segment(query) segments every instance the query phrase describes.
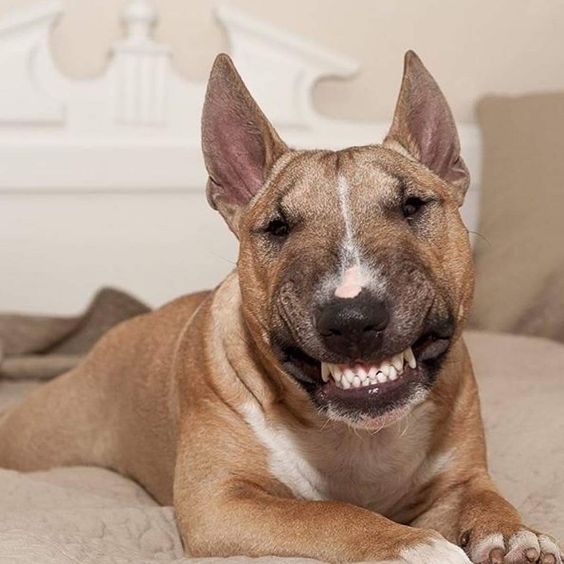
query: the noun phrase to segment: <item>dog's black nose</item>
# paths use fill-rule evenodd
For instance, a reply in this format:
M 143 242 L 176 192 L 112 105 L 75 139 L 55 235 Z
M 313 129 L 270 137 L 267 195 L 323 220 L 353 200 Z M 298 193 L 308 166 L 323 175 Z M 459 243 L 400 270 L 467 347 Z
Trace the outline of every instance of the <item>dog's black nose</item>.
M 334 298 L 319 309 L 316 316 L 316 323 L 317 329 L 327 348 L 350 359 L 363 359 L 373 351 L 382 337 L 382 332 L 389 323 L 389 313 L 384 302 L 377 298 L 370 291 L 364 290 L 355 298 Z

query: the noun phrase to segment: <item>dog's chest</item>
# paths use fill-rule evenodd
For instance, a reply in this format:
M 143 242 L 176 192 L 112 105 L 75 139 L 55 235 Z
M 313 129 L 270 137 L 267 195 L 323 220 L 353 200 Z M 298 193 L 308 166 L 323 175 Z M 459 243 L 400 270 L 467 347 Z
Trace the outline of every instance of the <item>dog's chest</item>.
M 259 411 L 248 410 L 247 419 L 260 443 L 267 449 L 269 468 L 273 476 L 288 487 L 296 497 L 309 500 L 339 500 L 365 507 L 384 514 L 389 514 L 399 510 L 398 504 L 429 476 L 430 465 L 426 456 L 430 438 L 429 426 L 420 421 L 414 426 L 407 421 L 376 433 L 354 431 L 343 425 L 320 430 L 295 430 L 280 424 L 271 425 Z

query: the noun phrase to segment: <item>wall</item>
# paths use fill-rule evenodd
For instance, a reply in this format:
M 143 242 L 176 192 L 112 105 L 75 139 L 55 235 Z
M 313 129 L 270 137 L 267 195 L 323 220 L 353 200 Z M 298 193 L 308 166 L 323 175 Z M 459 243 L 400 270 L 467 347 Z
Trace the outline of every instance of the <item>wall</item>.
M 521 93 L 526 91 L 564 89 L 564 50 L 561 45 L 564 29 L 564 3 L 560 0 L 396 0 L 287 0 L 280 2 L 257 0 L 232 0 L 233 4 L 252 15 L 308 37 L 359 60 L 362 70 L 355 79 L 343 82 L 328 80 L 317 87 L 316 102 L 322 112 L 334 117 L 382 120 L 389 119 L 398 87 L 403 52 L 410 47 L 416 50 L 438 78 L 449 99 L 458 120 L 473 121 L 473 105 L 477 98 L 488 92 Z M 63 71 L 74 76 L 90 76 L 102 71 L 110 42 L 120 34 L 119 15 L 123 0 L 65 0 L 66 13 L 53 36 L 53 49 Z M 173 46 L 177 69 L 191 78 L 205 79 L 214 54 L 224 46 L 224 39 L 209 10 L 219 0 L 156 0 L 160 16 L 157 36 Z M 29 4 L 30 0 L 0 0 L 0 15 L 11 7 Z

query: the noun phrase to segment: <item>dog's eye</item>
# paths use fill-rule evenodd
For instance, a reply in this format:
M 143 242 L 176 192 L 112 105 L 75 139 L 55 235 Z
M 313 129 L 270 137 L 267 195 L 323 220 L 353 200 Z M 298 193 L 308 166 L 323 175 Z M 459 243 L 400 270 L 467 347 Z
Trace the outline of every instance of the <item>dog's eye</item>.
M 289 233 L 290 229 L 289 225 L 283 218 L 277 218 L 270 221 L 267 226 L 265 231 L 271 235 L 278 238 L 282 238 L 286 237 Z
M 423 200 L 417 197 L 410 197 L 405 200 L 402 207 L 402 211 L 405 218 L 410 218 L 417 214 L 420 210 L 425 204 Z

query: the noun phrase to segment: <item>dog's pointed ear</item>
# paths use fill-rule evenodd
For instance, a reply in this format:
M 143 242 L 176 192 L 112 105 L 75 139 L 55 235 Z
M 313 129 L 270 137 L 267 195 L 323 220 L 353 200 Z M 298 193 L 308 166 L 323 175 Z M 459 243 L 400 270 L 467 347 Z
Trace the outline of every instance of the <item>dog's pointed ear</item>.
M 202 145 L 204 158 L 209 177 L 207 185 L 207 194 L 209 203 L 221 213 L 233 232 L 238 236 L 238 224 L 241 213 L 246 205 L 262 186 L 273 164 L 288 148 L 281 140 L 248 91 L 229 57 L 223 53 L 216 57 L 210 76 L 204 104 L 202 120 Z
M 447 102 L 436 82 L 413 51 L 408 51 L 405 56 L 404 71 L 400 92 L 391 128 L 383 144 L 393 149 L 397 143 L 411 155 L 457 189 L 458 204 L 462 204 L 464 196 L 469 184 L 469 172 L 460 154 L 460 144 L 455 122 Z

